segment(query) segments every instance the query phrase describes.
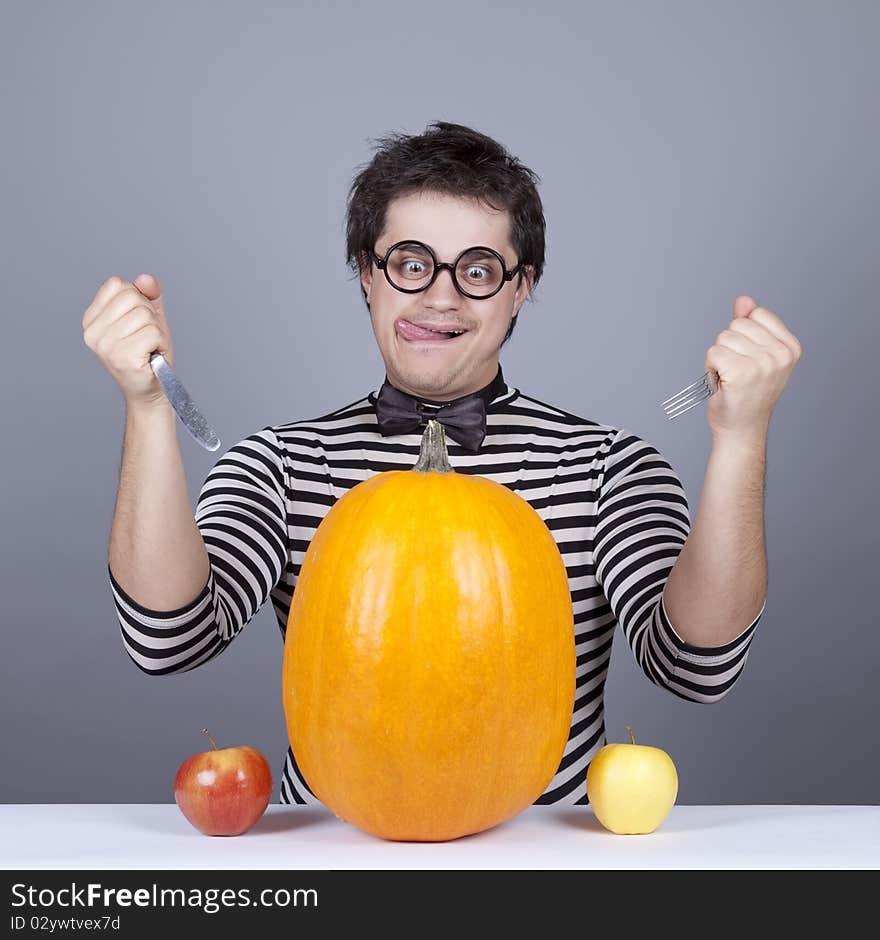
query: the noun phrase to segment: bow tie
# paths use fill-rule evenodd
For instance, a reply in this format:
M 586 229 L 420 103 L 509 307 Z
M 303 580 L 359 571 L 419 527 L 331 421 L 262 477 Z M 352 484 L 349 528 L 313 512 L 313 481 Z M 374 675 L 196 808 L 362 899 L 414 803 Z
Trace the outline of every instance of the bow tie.
M 416 398 L 399 390 L 388 382 L 387 376 L 375 401 L 378 426 L 382 436 L 415 432 L 427 426 L 428 420 L 433 418 L 442 424 L 448 436 L 472 453 L 477 453 L 487 432 L 486 404 L 499 394 L 505 391 L 506 387 L 500 369 L 494 381 L 484 389 L 438 407 L 426 406 Z

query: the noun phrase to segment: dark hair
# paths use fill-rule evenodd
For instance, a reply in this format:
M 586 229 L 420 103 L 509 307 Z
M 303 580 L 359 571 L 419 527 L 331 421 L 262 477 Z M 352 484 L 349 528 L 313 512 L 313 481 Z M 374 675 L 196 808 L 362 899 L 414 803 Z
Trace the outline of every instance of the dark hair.
M 356 277 L 360 277 L 362 264 L 369 264 L 372 257 L 369 253 L 384 229 L 388 205 L 394 198 L 420 192 L 433 192 L 478 200 L 497 210 L 507 210 L 511 216 L 510 240 L 519 261 L 533 269 L 532 293 L 543 272 L 545 249 L 545 223 L 542 204 L 535 185 L 541 178 L 514 157 L 497 141 L 463 125 L 438 121 L 431 124 L 422 135 L 391 134 L 376 141 L 378 151 L 353 180 L 347 200 L 346 231 L 346 261 Z M 517 320 L 514 316 L 501 345 L 509 339 Z M 518 274 L 517 288 L 523 281 L 522 269 Z

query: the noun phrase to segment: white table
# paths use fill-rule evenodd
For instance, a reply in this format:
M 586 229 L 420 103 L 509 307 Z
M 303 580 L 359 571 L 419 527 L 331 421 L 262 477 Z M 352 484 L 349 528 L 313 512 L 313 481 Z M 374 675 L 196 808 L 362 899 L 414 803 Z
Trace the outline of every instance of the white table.
M 876 869 L 880 860 L 880 805 L 676 805 L 655 833 L 619 836 L 603 828 L 589 807 L 534 806 L 493 829 L 445 843 L 399 843 L 378 839 L 340 820 L 324 807 L 272 804 L 252 829 L 238 837 L 208 837 L 193 829 L 175 804 L 0 804 L 0 868 L 11 869 L 475 869 Z

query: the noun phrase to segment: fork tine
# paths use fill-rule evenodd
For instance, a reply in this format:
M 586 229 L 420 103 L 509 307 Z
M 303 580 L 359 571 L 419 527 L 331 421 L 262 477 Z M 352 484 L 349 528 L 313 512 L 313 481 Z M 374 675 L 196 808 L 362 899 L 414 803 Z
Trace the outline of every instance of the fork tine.
M 694 407 L 701 402 L 709 398 L 713 394 L 711 389 L 707 386 L 697 394 L 695 394 L 694 400 L 686 399 L 667 409 L 665 408 L 667 415 L 669 419 L 679 416 Z
M 709 395 L 704 395 L 675 411 L 667 413 L 667 419 L 671 420 L 684 414 L 692 409 L 710 397 Z
M 674 403 L 681 398 L 687 393 L 701 385 L 707 385 L 708 371 L 698 380 L 680 391 L 663 402 L 663 406 L 669 405 Z

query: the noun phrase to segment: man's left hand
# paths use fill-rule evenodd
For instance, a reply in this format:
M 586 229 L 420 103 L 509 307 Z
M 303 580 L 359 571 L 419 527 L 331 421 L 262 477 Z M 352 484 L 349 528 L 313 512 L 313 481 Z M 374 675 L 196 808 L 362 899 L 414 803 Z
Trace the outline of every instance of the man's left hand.
M 772 410 L 802 353 L 800 342 L 774 312 L 758 305 L 749 295 L 739 295 L 734 302 L 734 317 L 727 329 L 721 332 L 706 354 L 705 367 L 719 374 L 719 389 L 708 400 L 708 421 L 714 437 L 740 437 L 753 438 L 766 435 Z

